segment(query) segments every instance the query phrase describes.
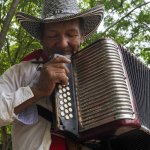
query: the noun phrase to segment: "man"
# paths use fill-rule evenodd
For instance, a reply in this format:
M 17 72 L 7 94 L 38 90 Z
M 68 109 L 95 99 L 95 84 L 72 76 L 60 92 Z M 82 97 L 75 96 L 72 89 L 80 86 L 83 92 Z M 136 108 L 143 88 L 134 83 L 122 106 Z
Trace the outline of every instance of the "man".
M 50 97 L 54 89 L 56 84 L 61 81 L 63 85 L 68 85 L 68 77 L 69 71 L 65 64 L 72 63 L 65 55 L 71 55 L 79 50 L 80 44 L 84 42 L 85 38 L 89 37 L 96 29 L 100 23 L 103 17 L 103 9 L 100 5 L 84 12 L 80 13 L 75 0 L 45 0 L 43 3 L 42 18 L 40 19 L 26 14 L 21 12 L 17 13 L 17 17 L 19 21 L 25 30 L 31 34 L 32 36 L 40 41 L 43 47 L 43 50 L 36 51 L 32 54 L 23 59 L 29 61 L 24 61 L 19 64 L 15 65 L 10 68 L 1 76 L 0 81 L 0 127 L 11 123 L 13 124 L 12 133 L 13 150 L 47 150 L 49 149 L 54 150 L 58 149 L 65 150 L 66 148 L 65 141 L 65 137 L 58 135 L 51 139 L 51 123 L 42 117 L 38 115 L 37 104 L 41 106 L 50 111 L 52 111 L 52 107 Z M 56 57 L 52 57 L 56 54 L 60 54 Z M 43 63 L 36 63 L 37 61 Z M 61 148 L 56 147 L 61 146 Z M 62 145 L 58 145 L 61 143 Z M 73 146 L 71 149 L 73 150 Z

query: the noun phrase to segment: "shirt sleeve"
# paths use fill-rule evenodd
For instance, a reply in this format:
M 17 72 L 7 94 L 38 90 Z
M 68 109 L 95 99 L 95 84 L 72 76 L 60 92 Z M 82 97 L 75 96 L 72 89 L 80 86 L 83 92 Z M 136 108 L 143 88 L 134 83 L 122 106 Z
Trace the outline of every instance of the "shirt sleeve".
M 15 65 L 6 71 L 0 78 L 0 126 L 3 126 L 11 123 L 16 119 L 17 119 L 25 123 L 30 124 L 32 119 L 30 119 L 35 117 L 35 113 L 37 116 L 37 111 L 35 107 L 36 106 L 33 106 L 18 115 L 15 115 L 14 110 L 14 108 L 34 96 L 31 89 L 29 85 L 30 84 L 30 80 L 32 80 L 32 72 L 36 72 L 35 71 L 30 63 L 20 63 L 22 64 Z M 33 116 L 29 115 L 31 112 L 32 110 L 33 114 Z M 27 118 L 29 118 L 29 121 L 27 121 Z M 23 117 L 24 115 L 25 117 L 25 118 Z

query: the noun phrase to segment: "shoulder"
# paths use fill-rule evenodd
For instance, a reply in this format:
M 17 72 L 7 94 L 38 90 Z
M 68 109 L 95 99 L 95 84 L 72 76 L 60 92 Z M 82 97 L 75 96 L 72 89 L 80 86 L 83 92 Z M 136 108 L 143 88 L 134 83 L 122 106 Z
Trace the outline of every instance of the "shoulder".
M 30 61 L 23 61 L 18 64 L 16 64 L 7 69 L 3 74 L 2 77 L 13 79 L 14 78 L 19 78 L 17 79 L 21 78 L 23 79 L 25 77 L 30 77 L 35 73 L 37 69 L 37 65 L 34 64 Z
M 33 65 L 31 61 L 23 61 L 19 63 L 12 66 L 5 71 L 7 72 L 11 71 L 12 72 L 13 71 L 17 73 L 20 73 L 17 71 L 26 70 L 27 70 L 33 67 L 34 67 L 34 63 Z
M 35 59 L 37 60 L 40 59 L 40 58 L 43 54 L 43 50 L 41 49 L 37 50 L 35 50 L 27 55 L 21 60 L 24 61 L 29 61 Z

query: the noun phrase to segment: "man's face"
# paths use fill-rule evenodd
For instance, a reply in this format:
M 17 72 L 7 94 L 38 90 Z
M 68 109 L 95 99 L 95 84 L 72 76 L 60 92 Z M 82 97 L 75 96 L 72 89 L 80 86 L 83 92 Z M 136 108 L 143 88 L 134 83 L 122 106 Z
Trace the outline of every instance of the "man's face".
M 79 20 L 78 19 L 74 19 L 74 20 L 60 22 L 58 23 L 48 23 L 44 25 L 44 29 L 43 34 L 41 40 L 41 44 L 42 44 L 44 49 L 47 53 L 49 55 L 56 53 L 63 54 L 71 54 L 77 52 L 79 49 L 80 45 L 84 40 L 83 35 L 81 35 Z

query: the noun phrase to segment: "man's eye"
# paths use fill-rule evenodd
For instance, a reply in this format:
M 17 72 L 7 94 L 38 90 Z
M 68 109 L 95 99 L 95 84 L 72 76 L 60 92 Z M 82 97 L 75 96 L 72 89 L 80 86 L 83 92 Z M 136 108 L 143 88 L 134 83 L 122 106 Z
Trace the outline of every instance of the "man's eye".
M 57 38 L 59 36 L 55 35 L 49 35 L 48 38 Z
M 76 34 L 70 34 L 67 36 L 72 37 L 78 37 L 80 35 Z

